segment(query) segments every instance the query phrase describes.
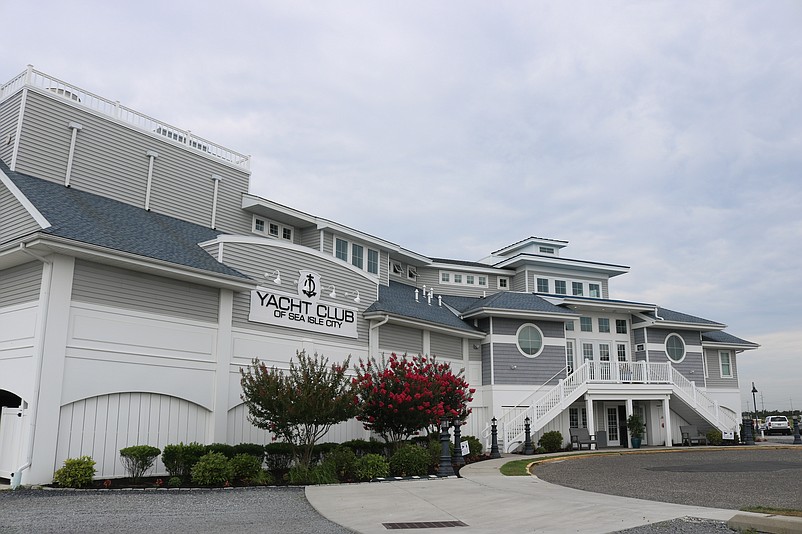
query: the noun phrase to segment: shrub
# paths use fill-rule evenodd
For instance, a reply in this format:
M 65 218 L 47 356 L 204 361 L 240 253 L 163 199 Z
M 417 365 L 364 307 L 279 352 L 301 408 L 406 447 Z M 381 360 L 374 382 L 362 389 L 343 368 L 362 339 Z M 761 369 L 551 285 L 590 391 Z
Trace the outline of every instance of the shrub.
M 331 463 L 325 463 L 308 468 L 300 464 L 292 467 L 287 474 L 287 479 L 289 483 L 294 485 L 313 484 L 334 484 L 338 482 L 335 472 Z
M 389 462 L 391 473 L 396 476 L 423 476 L 428 474 L 431 457 L 429 450 L 415 445 L 405 444 L 400 447 L 391 457 Z
M 274 443 L 271 443 L 264 446 L 265 455 L 265 459 L 268 469 L 275 471 L 284 471 L 288 469 L 292 463 L 293 455 L 293 449 L 291 444 L 282 442 L 278 442 Z
M 709 430 L 706 434 L 707 441 L 709 445 L 721 445 L 723 440 L 722 439 L 722 434 L 720 430 L 714 428 Z
M 430 460 L 429 466 L 431 470 L 436 470 L 440 463 L 442 448 L 441 443 L 437 440 L 433 439 L 425 444 L 429 452 Z M 454 452 L 454 448 L 453 443 L 449 442 L 449 451 L 450 457 L 453 457 Z
M 389 476 L 390 470 L 390 465 L 384 456 L 377 454 L 369 453 L 357 459 L 354 468 L 355 479 L 362 481 L 366 481 L 378 478 L 383 478 Z
M 535 454 L 545 454 L 546 452 L 546 450 L 542 447 L 537 447 L 535 450 Z
M 162 453 L 162 460 L 168 472 L 171 476 L 176 476 L 186 480 L 190 477 L 192 467 L 196 464 L 201 457 L 206 454 L 206 446 L 196 442 L 193 442 L 188 444 L 166 445 Z
M 550 431 L 543 434 L 538 442 L 538 444 L 544 448 L 549 453 L 557 452 L 561 450 L 563 443 L 563 435 L 558 431 Z
M 200 458 L 196 464 L 191 468 L 191 475 L 193 483 L 203 486 L 222 486 L 233 477 L 230 462 L 222 453 L 216 452 L 210 452 Z
M 173 476 L 168 479 L 168 484 L 167 482 L 168 487 L 173 488 L 181 487 L 182 481 L 181 477 Z
M 161 453 L 159 448 L 147 445 L 137 445 L 135 446 L 127 447 L 120 450 L 120 459 L 129 476 L 136 482 L 153 466 L 156 460 Z
M 324 443 L 316 444 L 313 448 L 312 453 L 312 457 L 313 463 L 318 463 L 324 460 L 325 457 L 332 451 L 339 446 L 339 444 L 330 442 L 326 442 Z
M 351 448 L 355 453 L 358 458 L 367 454 L 375 454 L 384 455 L 387 444 L 374 439 L 369 440 L 355 439 L 344 442 L 340 446 Z
M 57 470 L 54 474 L 54 482 L 62 487 L 75 488 L 82 488 L 91 485 L 93 477 L 95 473 L 95 462 L 90 456 L 80 456 L 82 457 L 71 459 L 65 459 L 63 467 Z
M 253 456 L 248 454 L 237 454 L 230 460 L 231 474 L 232 478 L 240 481 L 246 484 L 260 483 L 263 475 L 262 464 L 260 460 Z
M 254 443 L 241 443 L 233 446 L 234 453 L 235 457 L 238 454 L 248 454 L 254 457 L 259 459 L 260 463 L 264 460 L 265 449 L 263 445 L 258 444 Z
M 461 440 L 463 442 L 467 441 L 469 445 L 470 452 L 468 458 L 470 461 L 474 461 L 478 460 L 481 455 L 483 451 L 483 447 L 481 441 L 474 436 L 468 435 L 462 437 Z
M 352 449 L 345 447 L 339 446 L 330 451 L 325 457 L 323 463 L 330 464 L 334 471 L 336 478 L 340 481 L 350 481 L 355 479 L 355 475 L 356 455 Z
M 206 446 L 206 453 L 213 452 L 217 452 L 223 454 L 226 458 L 230 459 L 234 457 L 235 455 L 234 447 L 231 445 L 223 443 L 214 443 Z

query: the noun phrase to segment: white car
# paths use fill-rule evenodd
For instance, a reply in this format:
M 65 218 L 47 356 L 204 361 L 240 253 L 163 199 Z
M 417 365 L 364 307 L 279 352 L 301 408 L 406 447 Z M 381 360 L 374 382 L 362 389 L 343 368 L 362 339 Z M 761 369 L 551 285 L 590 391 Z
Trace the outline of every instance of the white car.
M 765 434 L 778 433 L 787 435 L 791 435 L 791 430 L 787 416 L 766 416 L 765 423 L 766 427 Z

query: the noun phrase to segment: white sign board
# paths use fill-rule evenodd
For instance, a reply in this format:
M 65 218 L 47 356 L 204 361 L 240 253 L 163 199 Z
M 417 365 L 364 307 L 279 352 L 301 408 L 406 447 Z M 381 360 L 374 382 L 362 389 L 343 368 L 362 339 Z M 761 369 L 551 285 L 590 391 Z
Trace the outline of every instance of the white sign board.
M 722 433 L 722 439 L 727 440 L 734 440 L 734 431 L 725 432 L 727 431 L 723 432 Z
M 466 456 L 470 455 L 470 449 L 469 442 L 467 441 L 461 441 L 460 446 L 461 444 L 461 455 Z
M 357 309 L 319 300 L 320 292 L 316 289 L 320 286 L 318 274 L 302 270 L 298 285 L 298 294 L 292 294 L 261 287 L 251 291 L 249 321 L 353 338 L 357 338 Z

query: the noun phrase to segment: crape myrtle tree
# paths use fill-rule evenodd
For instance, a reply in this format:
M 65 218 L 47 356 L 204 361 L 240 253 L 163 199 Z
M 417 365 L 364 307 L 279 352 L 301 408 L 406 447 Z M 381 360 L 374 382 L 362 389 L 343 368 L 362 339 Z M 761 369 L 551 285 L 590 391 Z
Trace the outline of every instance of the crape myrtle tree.
M 346 374 L 351 357 L 341 364 L 334 363 L 330 365 L 327 358 L 318 355 L 308 356 L 304 350 L 296 353 L 297 364 L 291 360 L 289 370 L 285 371 L 271 367 L 256 359 L 246 368 L 241 370 L 242 399 L 249 410 L 248 420 L 256 427 L 268 430 L 278 438 L 292 445 L 295 458 L 305 468 L 309 467 L 314 444 L 335 424 L 348 420 L 356 414 L 352 381 Z
M 448 363 L 438 363 L 434 356 L 399 356 L 394 353 L 388 359 L 379 361 L 372 357 L 365 361 L 361 359 L 355 370 L 357 375 L 353 380 L 356 396 L 353 403 L 360 408 L 357 418 L 365 428 L 379 434 L 386 442 L 397 444 L 421 430 L 439 426 L 439 422 L 443 417 L 462 422 L 470 412 L 469 404 L 475 391 L 462 377 L 462 371 L 454 375 Z

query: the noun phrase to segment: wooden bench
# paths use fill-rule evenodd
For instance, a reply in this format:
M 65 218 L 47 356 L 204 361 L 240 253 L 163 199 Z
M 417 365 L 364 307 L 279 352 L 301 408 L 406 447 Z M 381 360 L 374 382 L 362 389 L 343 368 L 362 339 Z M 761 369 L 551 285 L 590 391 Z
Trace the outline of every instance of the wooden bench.
M 688 426 L 681 426 L 680 428 L 682 436 L 682 444 L 684 447 L 687 443 L 687 446 L 698 445 L 707 445 L 707 440 L 706 436 L 701 434 L 698 430 L 696 426 L 690 425 Z
M 596 446 L 595 435 L 590 435 L 587 428 L 569 428 L 569 430 L 571 441 L 572 449 L 575 449 L 574 444 L 581 451 L 583 445 L 587 444 L 589 450 Z

